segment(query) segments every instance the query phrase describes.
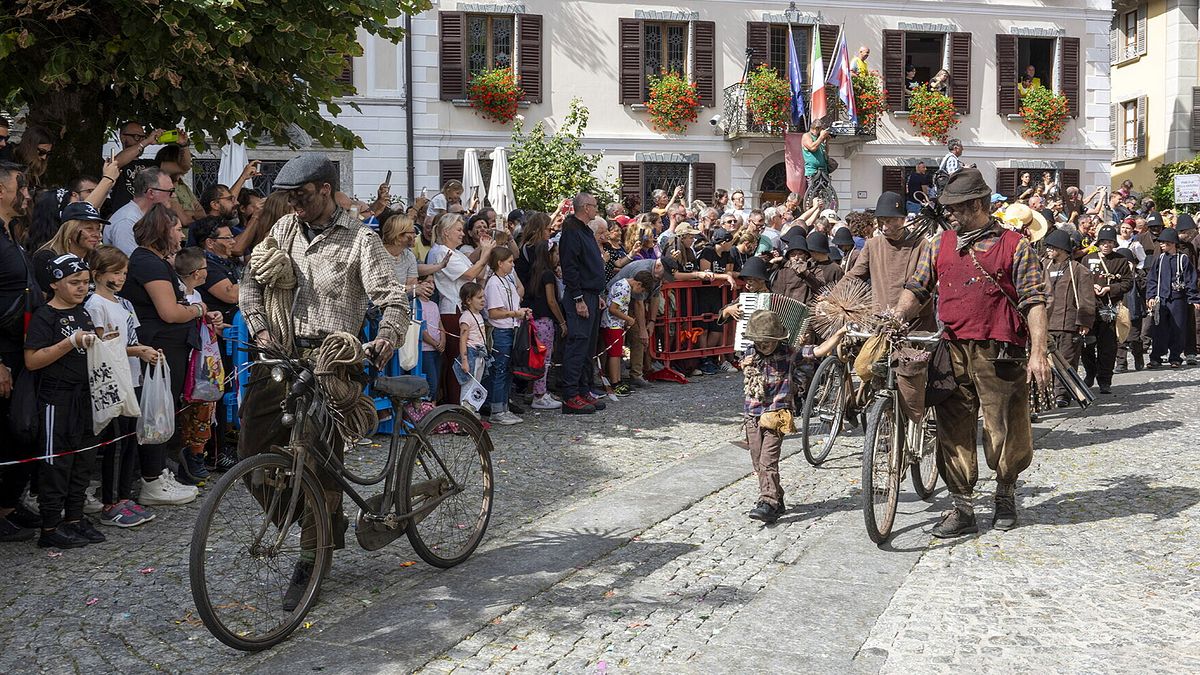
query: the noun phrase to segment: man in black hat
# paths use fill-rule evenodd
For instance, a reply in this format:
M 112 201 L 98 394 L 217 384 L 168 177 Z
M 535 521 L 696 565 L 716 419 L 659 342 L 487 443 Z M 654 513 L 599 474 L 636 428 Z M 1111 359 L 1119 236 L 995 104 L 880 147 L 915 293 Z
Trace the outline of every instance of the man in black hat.
M 1095 320 L 1096 297 L 1093 291 L 1093 276 L 1087 267 L 1071 259 L 1073 244 L 1070 233 L 1061 229 L 1053 229 L 1043 240 L 1048 260 L 1046 267 L 1048 300 L 1047 309 L 1049 339 L 1053 350 L 1074 369 L 1078 366 L 1081 343 L 1091 330 Z M 1071 405 L 1066 387 L 1056 381 L 1055 386 L 1055 401 L 1059 408 Z
M 811 294 L 809 285 L 806 280 L 811 273 L 811 266 L 806 237 L 802 229 L 792 228 L 780 238 L 783 258 L 771 281 L 772 291 L 795 299 L 803 303 L 807 303 Z
M 996 471 L 997 483 L 993 527 L 1007 531 L 1017 525 L 1015 485 L 1020 473 L 1031 464 L 1033 448 L 1029 406 L 1029 378 L 1044 390 L 1050 383 L 1047 340 L 1046 298 L 1043 269 L 1026 237 L 1006 229 L 990 213 L 991 190 L 977 168 L 965 168 L 952 176 L 938 197 L 954 229 L 937 234 L 919 258 L 916 269 L 899 301 L 900 315 L 915 318 L 936 290 L 938 294 L 938 317 L 944 324 L 944 343 L 956 383 L 943 402 L 937 403 L 938 467 L 955 504 L 931 533 L 944 539 L 978 531 L 972 501 L 977 480 L 976 421 L 982 411 L 987 466 Z
M 250 334 L 261 344 L 271 344 L 294 353 L 306 354 L 318 348 L 324 339 L 334 332 L 360 333 L 370 304 L 383 311 L 377 338 L 364 346 L 378 363 L 386 363 L 395 348 L 401 346 L 411 317 L 407 297 L 395 272 L 394 261 L 377 234 L 335 203 L 340 178 L 335 164 L 321 154 L 305 154 L 286 162 L 274 182 L 275 189 L 285 191 L 294 213 L 285 216 L 271 226 L 268 239 L 256 249 L 239 289 L 239 304 Z M 238 453 L 241 459 L 287 444 L 290 430 L 278 422 L 289 382 L 275 382 L 267 368 L 253 368 L 243 395 Z M 333 527 L 335 549 L 343 547 L 348 522 L 342 510 L 342 489 L 324 466 L 313 465 L 323 489 Z M 283 605 L 287 612 L 296 606 L 313 571 L 311 561 L 298 563 Z M 338 435 L 331 450 L 340 461 L 345 449 Z M 278 242 L 271 255 L 267 256 L 270 241 Z
M 1116 251 L 1117 230 L 1109 225 L 1099 230 L 1096 237 L 1098 251 L 1087 256 L 1082 261 L 1094 277 L 1094 293 L 1096 300 L 1096 316 L 1090 333 L 1085 341 L 1082 357 L 1085 370 L 1085 382 L 1089 387 L 1098 383 L 1101 393 L 1110 394 L 1117 349 L 1116 324 L 1120 304 L 1134 283 L 1134 269 L 1124 257 Z
M 810 274 L 804 278 L 810 289 L 810 297 L 814 296 L 827 286 L 838 283 L 845 274 L 844 270 L 830 258 L 830 243 L 828 235 L 819 231 L 813 231 L 807 235 L 806 242 L 809 256 L 812 263 Z
M 1153 345 L 1147 367 L 1153 369 L 1160 366 L 1165 355 L 1171 368 L 1179 368 L 1182 363 L 1186 334 L 1187 304 L 1200 308 L 1200 293 L 1197 289 L 1197 276 L 1194 264 L 1190 257 L 1178 251 L 1180 240 L 1175 228 L 1164 228 L 1157 238 L 1163 252 L 1154 257 L 1147 273 L 1147 303 L 1151 316 Z
M 848 226 L 837 227 L 833 234 L 831 241 L 831 257 L 835 259 L 844 272 L 847 271 L 858 257 L 858 251 L 855 247 L 855 241 L 850 229 Z
M 922 236 L 912 234 L 905 227 L 906 213 L 901 196 L 894 192 L 883 192 L 877 201 L 875 216 L 877 227 L 883 236 L 870 237 L 859 253 L 854 264 L 846 271 L 846 276 L 871 283 L 873 303 L 877 310 L 897 307 L 907 282 L 914 274 L 919 259 L 929 246 L 928 241 Z M 927 331 L 936 330 L 936 321 L 933 315 L 933 303 L 929 302 L 922 307 L 913 327 L 918 330 Z
M 1145 349 L 1142 325 L 1147 314 L 1146 307 L 1146 279 L 1145 272 L 1137 267 L 1139 261 L 1134 251 L 1129 248 L 1121 247 L 1116 251 L 1130 261 L 1135 277 L 1132 287 L 1126 294 L 1124 302 L 1129 312 L 1131 326 L 1125 341 L 1118 343 L 1115 373 L 1127 372 L 1128 368 L 1127 353 L 1132 353 L 1135 371 L 1141 371 L 1144 367 L 1144 357 Z
M 1195 242 L 1197 236 L 1200 232 L 1195 221 L 1191 215 L 1186 213 L 1177 213 L 1175 220 L 1175 229 L 1180 241 L 1178 249 L 1179 253 L 1187 255 L 1194 262 L 1198 260 Z M 1198 315 L 1189 304 L 1187 310 L 1188 317 L 1185 322 L 1187 333 L 1185 340 L 1185 358 L 1188 365 L 1197 365 L 1200 361 L 1197 355 L 1197 323 Z

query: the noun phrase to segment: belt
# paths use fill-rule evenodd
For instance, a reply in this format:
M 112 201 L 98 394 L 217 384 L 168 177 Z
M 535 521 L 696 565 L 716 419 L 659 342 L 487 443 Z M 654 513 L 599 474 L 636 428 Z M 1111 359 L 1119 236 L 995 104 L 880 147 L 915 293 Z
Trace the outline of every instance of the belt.
M 318 349 L 321 345 L 324 339 L 296 337 L 292 340 L 296 348 L 303 349 Z

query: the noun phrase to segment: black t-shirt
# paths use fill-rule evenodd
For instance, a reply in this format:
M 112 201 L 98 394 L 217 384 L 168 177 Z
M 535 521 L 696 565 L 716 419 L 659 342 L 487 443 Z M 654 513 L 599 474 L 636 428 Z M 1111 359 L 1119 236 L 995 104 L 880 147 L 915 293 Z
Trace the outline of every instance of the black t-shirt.
M 21 329 L 23 325 L 24 310 L 41 304 L 41 295 L 37 289 L 30 289 L 32 296 L 26 299 L 29 275 L 32 270 L 32 264 L 22 248 L 11 239 L 0 221 L 0 351 L 5 352 L 21 351 L 22 345 Z
M 548 284 L 553 287 L 553 291 L 557 296 L 557 276 L 552 272 L 548 270 L 543 272 L 541 282 L 536 289 L 526 286 L 527 305 L 533 312 L 534 318 L 555 318 L 551 312 L 545 291 Z
M 206 251 L 207 269 L 207 277 L 205 283 L 198 287 L 201 297 L 209 310 L 222 312 L 226 323 L 230 322 L 238 307 L 236 303 L 228 303 L 211 294 L 211 288 L 226 279 L 235 286 L 240 282 L 231 262 Z
M 915 171 L 907 177 L 906 192 L 906 200 L 912 202 L 916 202 L 915 194 L 920 191 L 922 187 L 929 187 L 932 183 L 932 176 L 928 173 L 922 174 Z
M 718 274 L 727 273 L 733 271 L 740 271 L 740 265 L 733 255 L 732 250 L 722 253 L 718 253 L 714 247 L 707 247 L 700 252 L 699 260 L 710 262 L 710 271 Z
M 105 216 L 109 216 L 132 200 L 134 191 L 133 182 L 134 176 L 143 169 L 157 165 L 152 160 L 137 159 L 122 168 L 111 190 L 102 210 Z
M 120 294 L 131 303 L 140 323 L 138 334 L 140 343 L 157 348 L 188 345 L 190 334 L 196 329 L 196 322 L 177 324 L 166 323 L 160 317 L 144 285 L 154 281 L 165 281 L 172 285 L 177 303 L 185 304 L 185 287 L 170 263 L 145 247 L 138 247 L 129 258 L 127 281 Z
M 64 311 L 47 304 L 38 308 L 33 314 L 27 331 L 24 345 L 26 349 L 38 350 L 57 344 L 77 331 L 95 331 L 88 311 L 82 304 Z M 38 371 L 38 395 L 41 400 L 54 404 L 64 404 L 70 395 L 88 382 L 86 348 L 73 348 L 60 358 Z

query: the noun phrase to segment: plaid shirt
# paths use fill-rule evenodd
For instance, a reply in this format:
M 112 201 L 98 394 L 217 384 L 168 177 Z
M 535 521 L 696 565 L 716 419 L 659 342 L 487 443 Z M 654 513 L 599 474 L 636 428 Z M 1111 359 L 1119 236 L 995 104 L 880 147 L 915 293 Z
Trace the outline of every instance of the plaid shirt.
M 1013 282 L 1017 292 L 1018 308 L 1023 311 L 1034 305 L 1046 305 L 1047 297 L 1043 268 L 1027 238 L 1021 237 L 1013 256 Z M 930 245 L 920 254 L 912 277 L 905 287 L 916 295 L 921 303 L 928 301 L 937 284 L 936 267 L 937 256 L 940 249 L 943 233 L 939 233 L 933 237 Z M 1003 229 L 997 222 L 992 223 L 992 232 L 973 244 L 973 249 L 979 253 L 984 253 L 999 242 Z
M 764 392 L 763 401 L 746 397 L 744 409 L 746 415 L 757 417 L 767 412 L 792 408 L 791 373 L 793 362 L 801 361 L 802 353 L 784 344 L 780 344 L 772 354 L 765 357 L 759 356 L 759 365 L 764 383 Z M 747 356 L 754 353 L 754 346 L 745 351 Z
M 278 241 L 281 249 L 290 256 L 298 281 L 292 308 L 293 326 L 296 338 L 321 339 L 337 330 L 358 335 L 362 329 L 369 304 L 373 302 L 383 313 L 378 335 L 398 347 L 402 344 L 411 315 L 407 297 L 395 272 L 394 260 L 386 250 L 377 234 L 353 220 L 347 211 L 337 208 L 329 225 L 309 242 L 303 233 L 301 224 L 295 215 L 285 216 L 275 223 L 269 234 Z M 251 336 L 267 328 L 262 286 L 248 272 L 240 285 L 240 306 Z

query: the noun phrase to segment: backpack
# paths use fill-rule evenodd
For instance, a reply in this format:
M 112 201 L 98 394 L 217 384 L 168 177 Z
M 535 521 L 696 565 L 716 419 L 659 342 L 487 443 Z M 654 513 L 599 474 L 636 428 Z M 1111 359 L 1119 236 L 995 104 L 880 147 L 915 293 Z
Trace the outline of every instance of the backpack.
M 532 321 L 527 319 L 522 321 L 515 332 L 510 364 L 513 377 L 525 381 L 537 381 L 546 373 L 547 348 L 537 338 Z

